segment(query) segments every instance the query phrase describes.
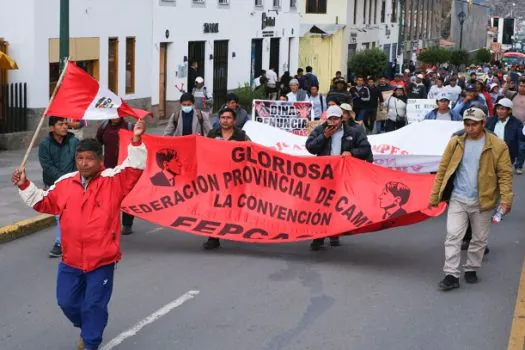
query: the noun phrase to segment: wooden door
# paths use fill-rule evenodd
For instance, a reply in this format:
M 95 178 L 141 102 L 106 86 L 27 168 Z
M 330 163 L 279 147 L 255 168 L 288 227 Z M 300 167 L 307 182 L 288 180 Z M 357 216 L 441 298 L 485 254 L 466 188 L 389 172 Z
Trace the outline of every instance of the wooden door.
M 167 79 L 166 75 L 167 69 L 167 43 L 160 43 L 160 58 L 159 81 L 159 108 L 158 106 L 159 119 L 166 119 L 166 93 Z

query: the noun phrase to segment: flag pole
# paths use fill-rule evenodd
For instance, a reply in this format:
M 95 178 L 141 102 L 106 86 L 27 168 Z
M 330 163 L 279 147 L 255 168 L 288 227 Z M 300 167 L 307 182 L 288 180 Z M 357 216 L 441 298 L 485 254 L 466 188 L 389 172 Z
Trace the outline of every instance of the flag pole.
M 22 171 L 25 167 L 31 151 L 34 145 L 42 127 L 44 123 L 45 117 L 51 104 L 52 104 L 65 76 L 69 63 L 68 58 L 66 60 L 64 68 L 61 73 L 58 81 L 55 87 L 48 104 L 43 113 L 39 122 L 26 152 L 19 168 L 19 171 Z

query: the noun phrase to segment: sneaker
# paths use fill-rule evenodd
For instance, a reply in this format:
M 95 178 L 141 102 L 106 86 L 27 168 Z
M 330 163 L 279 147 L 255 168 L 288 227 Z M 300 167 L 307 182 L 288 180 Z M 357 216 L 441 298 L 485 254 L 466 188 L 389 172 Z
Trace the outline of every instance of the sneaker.
M 131 226 L 123 226 L 121 233 L 123 235 L 131 235 L 133 232 Z
M 442 291 L 446 291 L 451 290 L 457 288 L 459 288 L 459 278 L 457 278 L 451 275 L 446 275 L 444 279 L 439 283 L 439 287 Z
M 485 255 L 489 254 L 490 250 L 488 246 L 487 245 L 484 252 L 484 256 Z
M 466 282 L 466 283 L 473 284 L 477 283 L 478 282 L 478 278 L 476 272 L 474 271 L 468 271 L 464 273 L 464 278 Z
M 523 170 L 522 168 L 519 168 L 515 169 L 516 176 L 517 175 L 523 175 Z
M 203 244 L 203 248 L 206 250 L 211 250 L 216 249 L 220 247 L 220 240 L 216 238 L 210 238 Z
M 77 346 L 77 350 L 86 350 L 85 347 L 85 346 L 84 342 L 82 338 L 80 338 Z
M 461 245 L 461 249 L 462 251 L 466 251 L 468 250 L 470 241 L 467 241 L 463 240 Z
M 310 249 L 313 251 L 317 251 L 321 250 L 321 249 L 324 245 L 324 239 L 317 239 L 313 240 L 310 246 Z
M 330 238 L 330 246 L 335 247 L 341 246 L 340 245 L 339 237 L 333 237 L 335 238 Z
M 49 252 L 49 258 L 58 258 L 62 256 L 62 251 L 60 243 L 55 243 L 53 247 Z

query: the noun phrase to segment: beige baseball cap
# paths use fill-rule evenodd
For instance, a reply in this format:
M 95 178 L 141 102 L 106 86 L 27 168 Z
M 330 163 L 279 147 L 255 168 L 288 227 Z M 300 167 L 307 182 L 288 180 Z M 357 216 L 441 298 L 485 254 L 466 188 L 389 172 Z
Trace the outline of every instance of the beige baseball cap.
M 347 111 L 352 112 L 353 110 L 350 104 L 346 103 L 344 103 L 340 105 L 340 107 L 342 110 L 346 110 Z
M 469 108 L 464 112 L 463 117 L 464 120 L 483 121 L 486 117 L 486 115 L 484 111 L 478 108 Z

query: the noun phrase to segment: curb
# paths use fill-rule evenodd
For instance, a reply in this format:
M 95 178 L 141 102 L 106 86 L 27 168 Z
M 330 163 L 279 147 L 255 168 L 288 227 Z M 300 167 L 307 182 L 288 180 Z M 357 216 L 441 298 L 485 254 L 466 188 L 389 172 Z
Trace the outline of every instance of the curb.
M 28 219 L 22 220 L 13 224 L 0 227 L 0 244 L 6 243 L 17 239 L 37 232 L 41 230 L 56 225 L 55 217 L 52 215 L 42 214 Z

